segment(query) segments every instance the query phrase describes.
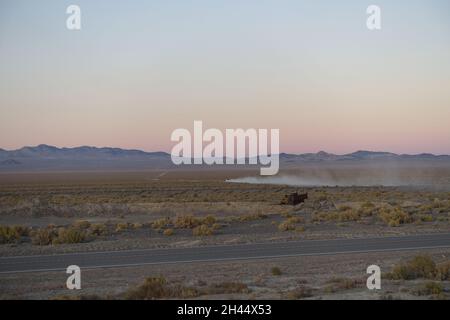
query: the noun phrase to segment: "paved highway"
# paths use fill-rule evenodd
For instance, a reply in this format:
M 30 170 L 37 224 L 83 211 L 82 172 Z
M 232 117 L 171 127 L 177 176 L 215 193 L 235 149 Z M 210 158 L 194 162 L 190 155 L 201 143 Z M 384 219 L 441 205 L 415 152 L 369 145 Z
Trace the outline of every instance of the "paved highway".
M 321 240 L 311 240 L 269 243 L 230 245 L 223 245 L 185 248 L 150 249 L 129 250 L 123 251 L 93 252 L 47 255 L 0 257 L 0 273 L 11 273 L 65 270 L 70 265 L 77 265 L 82 269 L 136 266 L 155 264 L 182 263 L 187 263 L 205 261 L 223 261 L 257 259 L 264 259 L 295 256 L 316 255 L 324 255 L 352 253 L 413 250 L 450 247 L 450 233 L 444 234 L 435 234 L 353 239 Z

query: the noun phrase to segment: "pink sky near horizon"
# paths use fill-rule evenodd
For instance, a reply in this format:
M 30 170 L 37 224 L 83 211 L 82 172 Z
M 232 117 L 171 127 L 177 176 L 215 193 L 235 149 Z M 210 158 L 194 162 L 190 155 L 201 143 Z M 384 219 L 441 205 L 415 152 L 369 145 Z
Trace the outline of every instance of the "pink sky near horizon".
M 415 154 L 421 153 L 450 154 L 450 6 L 448 1 L 379 1 L 383 16 L 382 31 L 368 31 L 365 24 L 367 4 L 351 0 L 338 3 L 330 1 L 305 2 L 284 0 L 278 4 L 269 1 L 217 2 L 199 1 L 197 9 L 181 1 L 172 3 L 132 0 L 122 4 L 103 1 L 79 1 L 83 14 L 83 29 L 76 33 L 65 28 L 65 3 L 48 2 L 40 5 L 20 0 L 5 0 L 0 7 L 0 147 L 7 150 L 42 144 L 69 147 L 86 145 L 169 152 L 175 143 L 170 141 L 171 132 L 178 128 L 193 129 L 193 120 L 202 120 L 206 128 L 253 128 L 280 129 L 280 152 L 301 153 L 324 151 L 341 154 L 362 150 Z

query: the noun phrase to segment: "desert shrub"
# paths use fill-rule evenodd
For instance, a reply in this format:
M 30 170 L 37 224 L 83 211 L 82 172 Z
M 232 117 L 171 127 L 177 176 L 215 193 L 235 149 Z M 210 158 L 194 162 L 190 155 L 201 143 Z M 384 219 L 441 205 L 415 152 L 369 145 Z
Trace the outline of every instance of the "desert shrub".
M 375 206 L 372 202 L 368 201 L 364 202 L 361 206 L 361 208 L 374 208 Z
M 181 216 L 177 216 L 175 220 L 174 225 L 176 228 L 185 229 L 192 229 L 196 227 L 200 224 L 200 219 L 197 218 L 191 215 L 179 215 Z
M 210 236 L 214 234 L 214 230 L 213 228 L 208 226 L 208 225 L 203 224 L 196 227 L 192 230 L 194 236 Z
M 362 215 L 362 211 L 349 208 L 349 209 L 330 212 L 317 212 L 313 213 L 312 220 L 313 222 L 334 221 L 338 222 L 357 221 L 361 219 Z
M 217 230 L 221 228 L 223 226 L 219 223 L 214 223 L 212 226 L 213 230 Z
M 30 235 L 31 235 L 32 243 L 36 245 L 49 245 L 53 243 L 53 242 L 57 237 L 57 232 L 55 228 L 53 227 L 48 227 L 46 228 L 41 228 L 37 230 L 32 231 Z
M 13 243 L 19 242 L 21 240 L 22 236 L 24 236 L 28 235 L 29 231 L 30 230 L 26 227 L 20 226 L 9 226 L 1 225 L 0 228 L 0 244 Z
M 151 227 L 154 229 L 162 229 L 170 226 L 173 224 L 172 220 L 168 217 L 164 218 L 162 218 L 151 222 Z
M 428 222 L 432 222 L 433 220 L 433 216 L 430 214 L 416 214 L 418 215 L 414 215 L 414 219 L 415 221 Z
M 174 230 L 170 228 L 169 229 L 165 229 L 163 233 L 165 236 L 170 236 L 174 234 Z
M 50 298 L 50 300 L 103 300 L 104 298 L 98 295 L 94 294 L 83 294 L 79 295 L 57 295 Z
M 334 293 L 340 291 L 352 289 L 357 287 L 363 283 L 359 280 L 346 278 L 333 278 L 327 281 L 327 286 L 323 290 L 327 293 Z
M 311 297 L 313 296 L 313 290 L 310 288 L 306 288 L 308 287 L 300 286 L 302 287 L 297 288 L 286 293 L 286 298 L 292 300 L 296 300 Z
M 436 265 L 434 261 L 428 256 L 424 255 L 420 255 L 415 257 L 411 260 L 405 263 L 400 264 L 394 267 L 391 273 L 387 275 L 389 278 L 399 280 L 397 279 L 410 280 L 420 278 L 426 278 L 430 279 L 435 277 L 436 273 Z
M 148 277 L 144 283 L 136 288 L 129 290 L 125 295 L 125 299 L 136 300 L 155 299 L 168 297 L 170 295 L 166 280 L 164 277 Z
M 281 270 L 279 270 L 281 269 L 277 267 L 273 267 L 271 270 L 272 275 L 278 276 L 282 274 Z
M 249 214 L 243 215 L 238 217 L 238 221 L 244 222 L 249 221 L 253 221 L 257 220 L 266 219 L 267 217 L 267 215 L 262 213 L 251 213 L 253 214 Z
M 409 223 L 413 222 L 413 221 L 412 217 L 401 208 L 397 207 L 393 209 L 385 208 L 381 209 L 379 213 L 379 216 L 383 222 L 392 227 L 398 226 L 402 224 Z
M 443 287 L 441 283 L 437 282 L 430 281 L 426 283 L 425 283 L 423 287 L 419 289 L 415 292 L 416 294 L 421 296 L 424 295 L 438 295 L 442 293 L 443 291 Z
M 212 225 L 216 223 L 216 218 L 214 216 L 210 215 L 209 215 L 204 218 L 203 218 L 202 222 L 203 224 Z
M 351 207 L 347 205 L 343 205 L 338 207 L 338 211 L 343 212 L 347 211 L 352 210 L 352 207 Z
M 85 231 L 78 228 L 70 227 L 66 227 L 68 228 L 59 228 L 58 231 L 57 236 L 53 241 L 53 243 L 58 244 L 65 244 L 80 243 L 85 241 L 86 239 L 86 233 Z
M 141 223 L 135 222 L 137 223 L 133 223 L 132 226 L 133 229 L 139 229 L 143 228 L 144 225 Z
M 437 265 L 436 268 L 436 278 L 439 280 L 447 281 L 450 280 L 450 261 L 448 261 Z
M 131 224 L 127 222 L 120 222 L 122 223 L 117 223 L 116 228 L 116 232 L 119 232 L 128 230 L 131 226 Z
M 74 227 L 82 229 L 88 229 L 91 225 L 91 223 L 89 221 L 85 220 L 78 220 L 73 223 L 73 225 Z
M 290 218 L 289 218 L 279 224 L 278 229 L 281 231 L 291 231 L 296 230 L 298 222 L 299 223 L 305 222 L 304 221 L 302 218 L 298 217 L 292 217 Z
M 163 276 L 158 277 L 150 277 L 145 280 L 143 284 L 135 288 L 128 290 L 125 294 L 125 299 L 134 300 L 147 300 L 152 299 L 175 298 L 193 298 L 199 296 L 200 294 L 197 289 L 178 285 L 170 285 Z
M 216 284 L 210 286 L 205 293 L 210 294 L 224 294 L 243 293 L 248 293 L 251 291 L 250 290 L 246 284 L 238 282 L 224 282 Z
M 105 235 L 108 233 L 108 229 L 106 225 L 104 224 L 100 224 L 100 223 L 98 224 L 92 224 L 89 229 L 92 235 L 99 236 Z

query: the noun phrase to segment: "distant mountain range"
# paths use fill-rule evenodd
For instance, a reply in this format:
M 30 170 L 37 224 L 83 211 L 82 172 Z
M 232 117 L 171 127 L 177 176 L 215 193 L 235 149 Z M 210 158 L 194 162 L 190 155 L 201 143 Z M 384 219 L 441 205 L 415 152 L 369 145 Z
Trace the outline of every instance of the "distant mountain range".
M 0 171 L 53 170 L 114 170 L 166 169 L 175 167 L 170 160 L 170 154 L 163 152 L 147 152 L 139 150 L 130 150 L 118 148 L 101 148 L 85 146 L 70 148 L 60 148 L 53 146 L 43 144 L 33 147 L 24 147 L 20 149 L 8 151 L 0 148 Z M 450 161 L 450 155 L 435 155 L 426 153 L 413 155 L 384 152 L 361 151 L 340 155 L 320 151 L 316 153 L 295 154 L 281 153 L 280 158 L 281 166 L 288 166 L 305 163 L 331 163 L 335 162 L 378 161 Z

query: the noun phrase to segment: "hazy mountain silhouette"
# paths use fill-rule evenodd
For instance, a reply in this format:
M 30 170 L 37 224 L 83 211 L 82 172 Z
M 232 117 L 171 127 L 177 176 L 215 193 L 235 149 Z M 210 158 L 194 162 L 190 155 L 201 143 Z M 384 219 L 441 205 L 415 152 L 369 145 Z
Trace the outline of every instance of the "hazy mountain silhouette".
M 0 171 L 49 170 L 121 170 L 161 169 L 174 168 L 169 154 L 165 152 L 147 152 L 140 150 L 132 150 L 119 148 L 82 146 L 71 148 L 60 148 L 53 146 L 43 144 L 36 146 L 28 146 L 15 150 L 9 150 L 0 149 Z M 377 152 L 362 150 L 347 154 L 338 155 L 321 151 L 317 153 L 294 154 L 280 153 L 280 159 L 281 165 L 288 166 L 305 163 L 317 163 L 385 161 L 450 161 L 450 155 L 436 155 L 424 153 L 415 155 L 399 154 L 387 152 Z

